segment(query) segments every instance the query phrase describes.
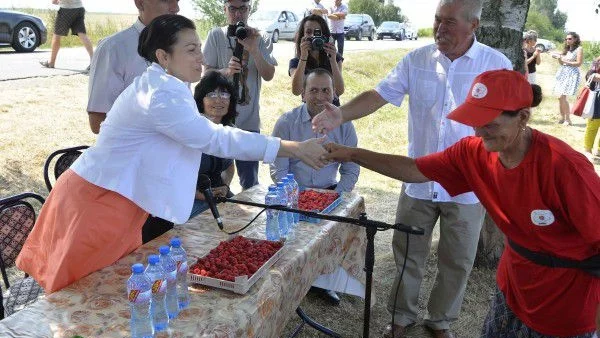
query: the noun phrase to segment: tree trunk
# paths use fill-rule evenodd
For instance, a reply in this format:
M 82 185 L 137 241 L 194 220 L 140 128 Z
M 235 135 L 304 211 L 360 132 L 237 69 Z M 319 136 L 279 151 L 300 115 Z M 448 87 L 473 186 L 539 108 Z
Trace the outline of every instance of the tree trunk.
M 513 64 L 514 69 L 519 71 L 524 72 L 524 56 L 522 48 L 522 35 L 530 4 L 529 0 L 484 0 L 482 13 L 480 23 L 480 27 L 476 33 L 477 39 L 481 42 L 498 50 L 507 56 Z M 486 214 L 479 241 L 475 263 L 476 266 L 483 267 L 495 267 L 499 259 L 504 247 L 504 237 L 490 217 Z

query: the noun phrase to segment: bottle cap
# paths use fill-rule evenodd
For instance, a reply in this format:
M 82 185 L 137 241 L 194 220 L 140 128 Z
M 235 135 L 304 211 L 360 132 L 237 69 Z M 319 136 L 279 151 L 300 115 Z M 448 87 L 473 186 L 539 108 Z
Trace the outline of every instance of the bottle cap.
M 148 263 L 152 265 L 157 264 L 160 260 L 158 255 L 149 255 L 148 258 Z
M 134 273 L 142 273 L 144 270 L 144 265 L 140 263 L 137 263 L 132 265 L 131 270 Z
M 162 246 L 159 248 L 159 252 L 161 255 L 165 255 L 169 254 L 170 250 L 170 247 L 165 245 L 166 246 Z
M 181 242 L 180 238 L 176 237 L 175 237 L 170 240 L 170 244 L 172 247 L 176 247 L 177 248 L 181 246 Z
M 269 192 L 274 191 L 276 191 L 277 187 L 277 186 L 273 184 L 269 186 L 268 189 Z
M 285 176 L 289 179 L 294 179 L 294 177 L 295 177 L 293 173 L 289 173 Z
M 279 181 L 275 184 L 277 184 L 277 187 L 282 187 L 284 185 L 283 181 Z

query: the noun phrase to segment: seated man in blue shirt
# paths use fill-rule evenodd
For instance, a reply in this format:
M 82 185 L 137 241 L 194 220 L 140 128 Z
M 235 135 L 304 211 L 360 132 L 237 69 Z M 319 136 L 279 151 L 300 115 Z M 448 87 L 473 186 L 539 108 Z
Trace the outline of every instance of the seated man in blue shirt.
M 311 119 L 317 114 L 323 110 L 325 105 L 333 103 L 334 93 L 333 78 L 330 72 L 322 68 L 316 68 L 309 72 L 304 79 L 302 96 L 304 103 L 281 116 L 276 123 L 272 134 L 284 140 L 301 141 L 321 136 L 315 134 L 312 130 Z M 279 157 L 270 166 L 271 176 L 274 182 L 279 181 L 289 173 L 293 173 L 300 187 L 307 188 L 333 189 L 339 193 L 352 191 L 358 179 L 360 168 L 357 164 L 351 162 L 333 163 L 319 170 L 315 170 L 295 159 Z M 328 133 L 326 143 L 332 142 L 352 146 L 357 146 L 357 137 L 355 129 L 351 122 L 347 122 Z M 336 287 L 327 282 L 317 284 L 330 286 L 325 292 L 335 305 L 339 304 L 339 297 L 332 289 Z M 337 178 L 338 169 L 340 174 L 339 182 Z
M 316 68 L 307 74 L 304 80 L 302 98 L 305 103 L 282 115 L 275 124 L 273 135 L 285 140 L 301 141 L 321 136 L 315 134 L 312 130 L 311 121 L 313 117 L 324 109 L 325 103 L 333 103 L 334 91 L 332 76 L 326 69 Z M 342 163 L 333 163 L 319 170 L 315 170 L 296 159 L 278 157 L 270 166 L 270 173 L 274 182 L 279 181 L 289 173 L 293 173 L 300 187 L 308 187 L 334 190 L 338 192 L 351 191 L 358 179 L 360 169 L 358 165 L 350 162 Z M 336 129 L 328 133 L 326 143 L 332 142 L 352 146 L 357 145 L 357 136 L 352 122 L 346 122 Z M 340 174 L 339 182 L 337 178 L 338 169 Z

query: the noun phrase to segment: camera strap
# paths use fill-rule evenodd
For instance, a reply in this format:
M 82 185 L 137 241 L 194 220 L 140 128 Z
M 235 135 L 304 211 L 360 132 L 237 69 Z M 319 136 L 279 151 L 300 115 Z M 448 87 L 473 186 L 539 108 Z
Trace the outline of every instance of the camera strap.
M 225 38 L 227 39 L 230 49 L 232 50 L 233 56 L 237 57 L 240 61 L 242 68 L 241 72 L 244 72 L 243 58 L 244 56 L 244 48 L 235 38 L 235 47 L 233 46 L 231 40 L 233 39 L 225 34 Z M 235 88 L 239 96 L 238 103 L 242 103 L 246 101 L 247 90 L 246 86 L 242 84 L 241 89 L 242 87 L 241 94 L 239 89 L 240 87 L 240 81 L 241 73 L 236 73 L 233 77 L 234 88 Z

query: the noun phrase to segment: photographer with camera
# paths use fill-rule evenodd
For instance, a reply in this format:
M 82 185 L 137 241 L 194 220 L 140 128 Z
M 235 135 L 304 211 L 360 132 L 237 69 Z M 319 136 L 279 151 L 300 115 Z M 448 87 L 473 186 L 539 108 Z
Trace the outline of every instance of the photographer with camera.
M 236 109 L 238 113 L 235 123 L 238 128 L 248 131 L 259 133 L 260 121 L 259 113 L 260 109 L 259 103 L 261 84 L 262 80 L 269 81 L 274 77 L 276 61 L 272 54 L 272 45 L 270 37 L 261 36 L 257 29 L 246 26 L 251 7 L 251 0 L 224 0 L 224 10 L 229 26 L 213 28 L 209 33 L 203 50 L 206 68 L 216 70 L 234 81 L 234 85 L 238 88 L 238 101 Z M 241 187 L 247 189 L 258 184 L 258 161 L 235 161 Z
M 309 15 L 302 19 L 298 27 L 295 39 L 296 57 L 290 60 L 288 72 L 292 79 L 292 93 L 299 96 L 303 90 L 304 77 L 310 71 L 317 68 L 322 68 L 328 70 L 333 76 L 335 95 L 333 104 L 339 107 L 339 96 L 344 93 L 344 82 L 341 74 L 343 58 L 341 54 L 337 53 L 335 46 L 330 39 L 331 34 L 325 19 L 318 15 Z

